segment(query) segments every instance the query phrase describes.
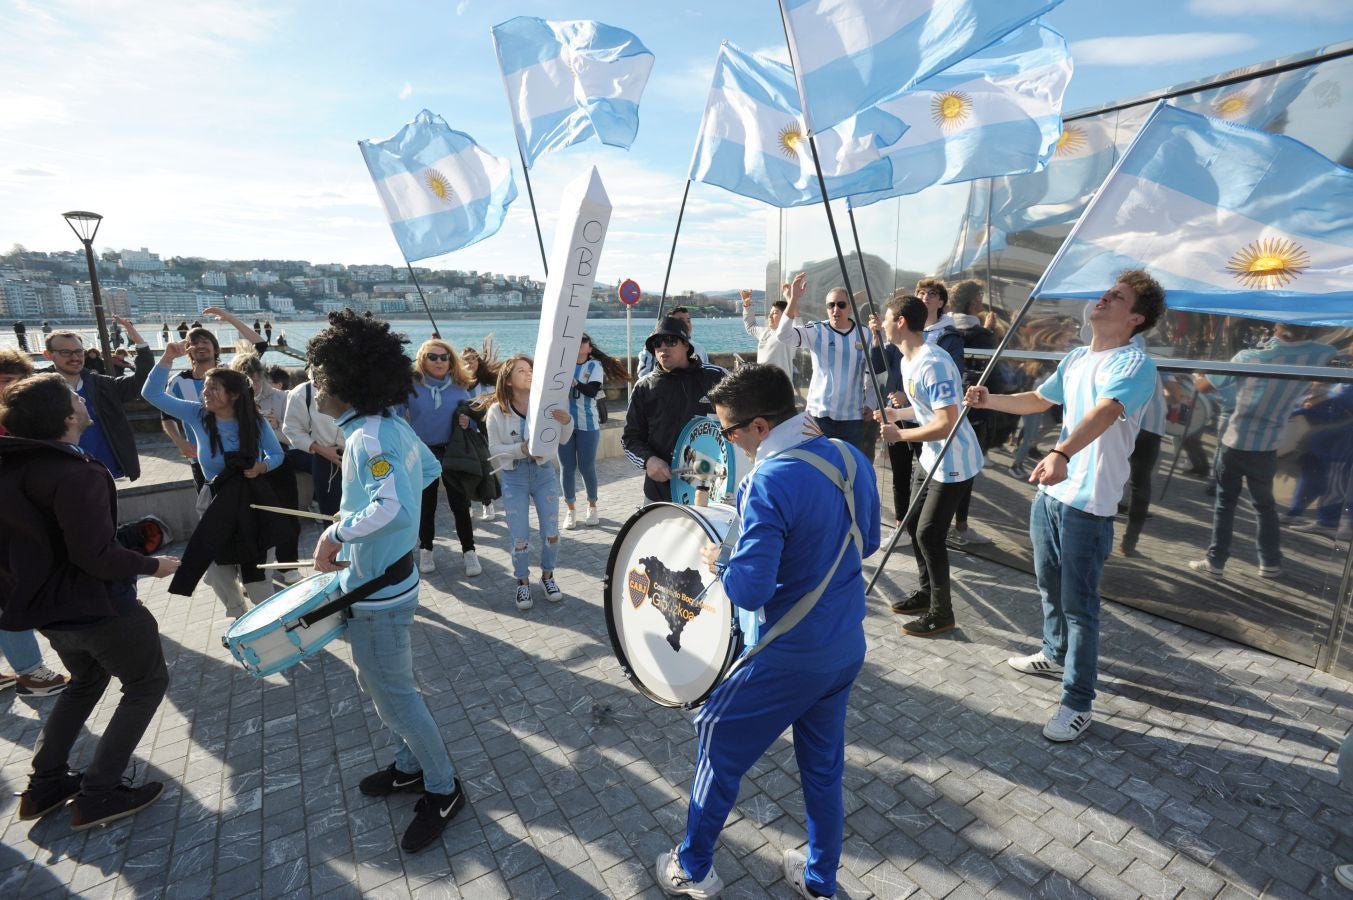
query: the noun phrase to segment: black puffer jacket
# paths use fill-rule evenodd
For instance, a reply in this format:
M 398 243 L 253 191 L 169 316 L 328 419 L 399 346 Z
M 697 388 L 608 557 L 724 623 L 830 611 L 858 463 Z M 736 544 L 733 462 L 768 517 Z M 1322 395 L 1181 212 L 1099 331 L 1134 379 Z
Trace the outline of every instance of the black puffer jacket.
M 622 445 L 626 454 L 638 467 L 643 468 L 648 458 L 654 456 L 669 464 L 678 438 L 685 425 L 697 415 L 713 415 L 713 409 L 707 398 L 707 392 L 728 373 L 722 367 L 701 364 L 698 357 L 692 357 L 691 365 L 669 372 L 658 368 L 638 382 L 633 390 L 622 435 Z M 650 499 L 670 499 L 670 489 L 667 484 L 655 484 L 645 477 L 645 494 Z

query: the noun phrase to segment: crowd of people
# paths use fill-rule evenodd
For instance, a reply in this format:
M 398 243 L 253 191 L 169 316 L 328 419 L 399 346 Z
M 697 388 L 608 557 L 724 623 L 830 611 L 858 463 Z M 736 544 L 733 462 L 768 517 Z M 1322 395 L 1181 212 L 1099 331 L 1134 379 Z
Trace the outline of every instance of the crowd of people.
M 113 319 L 129 345 L 123 372 L 100 373 L 77 334 L 55 330 L 43 336 L 50 372 L 36 373 L 26 352 L 0 351 L 0 601 L 0 648 L 14 671 L 0 682 L 30 696 L 59 696 L 45 724 L 19 817 L 34 819 L 72 802 L 77 830 L 131 815 L 156 800 L 162 784 L 124 785 L 120 776 L 168 685 L 154 618 L 136 599 L 136 576 L 170 577 L 170 593 L 189 595 L 203 579 L 233 618 L 264 602 L 276 589 L 263 564 L 271 552 L 282 585 L 294 584 L 305 567 L 336 573 L 343 592 L 355 595 L 347 628 L 360 683 L 396 739 L 392 763 L 359 783 L 363 794 L 422 793 L 400 846 L 412 853 L 434 841 L 467 800 L 444 740 L 413 682 L 409 641 L 421 576 L 437 572 L 436 515 L 444 493 L 467 579 L 482 575 L 475 525 L 505 515 L 516 609 L 534 607 L 532 563 L 545 601 L 565 600 L 556 576 L 563 531 L 600 525 L 596 462 L 607 411 L 605 386 L 627 380 L 626 366 L 582 334 L 566 404 L 549 410 L 560 441 L 542 455 L 533 452 L 528 421 L 534 362 L 522 354 L 499 360 L 492 342 L 458 349 L 436 336 L 409 355 L 386 322 L 342 312 L 308 345 L 308 378 L 293 386 L 287 371 L 263 364 L 272 329 L 214 308 L 204 311 L 236 327 L 242 340 L 228 366 L 211 330 L 183 322 L 157 362 L 132 322 Z M 623 452 L 644 474 L 636 505 L 672 500 L 673 458 L 682 429 L 698 415 L 717 418 L 721 437 L 752 461 L 733 499 L 741 525 L 730 550 L 711 544 L 703 558 L 736 606 L 760 615 L 760 638 L 695 716 L 700 742 L 685 839 L 656 863 L 666 893 L 713 897 L 720 885 L 713 849 L 746 772 L 785 728 L 792 728 L 809 822 L 809 852 L 785 854 L 785 876 L 803 896 L 832 896 L 840 853 L 845 710 L 864 657 L 864 560 L 880 548 L 880 502 L 873 461 L 880 437 L 893 478 L 894 543 L 910 543 L 918 574 L 917 589 L 889 599 L 906 635 L 928 639 L 956 628 L 948 548 L 987 542 L 969 520 L 974 487 L 996 446 L 1012 447 L 1008 473 L 1038 486 L 1028 518 L 1044 628 L 1039 651 L 1007 660 L 1016 672 L 1059 678 L 1063 691 L 1042 732 L 1052 742 L 1074 741 L 1092 724 L 1098 665 L 1099 580 L 1114 546 L 1114 515 L 1129 514 L 1119 553 L 1134 555 L 1147 517 L 1151 479 L 1174 407 L 1210 393 L 1229 394 L 1213 471 L 1217 483 L 1211 546 L 1190 570 L 1223 578 L 1241 485 L 1247 485 L 1258 516 L 1259 574 L 1272 579 L 1283 572 L 1273 482 L 1280 440 L 1306 383 L 1234 376 L 1199 376 L 1190 384 L 1158 372 L 1142 340 L 1166 314 L 1165 293 L 1149 273 L 1129 269 L 1087 307 L 1084 321 L 1051 320 L 1031 325 L 1021 346 L 1066 352 L 1060 360 L 992 364 L 968 351 L 996 349 L 1008 324 L 983 306 L 981 284 L 927 278 L 887 299 L 879 315 L 858 322 L 858 299 L 833 287 L 818 321 L 806 315 L 807 275 L 795 275 L 758 325 L 750 290 L 741 294 L 745 330 L 756 343 L 757 362 L 728 372 L 692 338 L 691 311 L 677 306 L 648 334 L 620 434 Z M 179 558 L 137 552 L 118 539 L 115 479 L 137 480 L 141 469 L 124 403 L 138 395 L 162 412 L 164 431 L 192 469 L 199 519 Z M 1235 362 L 1323 365 L 1335 351 L 1295 326 L 1279 325 L 1266 345 L 1237 352 Z M 83 776 L 68 771 L 70 747 L 113 676 L 124 692 Z M 1287 515 L 1290 521 L 1319 501 L 1319 528 L 1334 530 L 1346 506 L 1312 468 Z M 309 559 L 301 558 L 297 519 L 258 506 L 331 515 Z M 1343 391 L 1308 398 L 1300 413 L 1315 421 L 1353 419 Z M 70 673 L 70 680 L 44 665 L 34 631 L 41 631 Z M 793 383 L 800 350 L 811 362 L 803 408 Z M 65 577 L 44 580 L 3 560 L 32 559 Z M 1038 447 L 1051 420 L 1060 423 L 1046 451 Z M 577 476 L 582 475 L 587 510 L 578 514 Z

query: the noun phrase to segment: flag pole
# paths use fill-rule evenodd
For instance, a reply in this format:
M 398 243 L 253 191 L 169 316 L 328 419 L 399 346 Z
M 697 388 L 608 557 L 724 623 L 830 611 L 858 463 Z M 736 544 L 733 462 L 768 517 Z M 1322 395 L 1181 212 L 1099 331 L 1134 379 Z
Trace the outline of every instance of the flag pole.
M 853 209 L 848 202 L 847 211 L 855 247 L 860 267 L 870 313 L 877 315 L 878 309 L 871 291 L 864 260 L 855 217 L 853 213 Z
M 661 324 L 666 301 L 669 281 L 677 243 L 691 184 L 691 179 L 688 178 L 685 186 L 674 233 L 657 314 L 657 322 Z
M 510 114 L 512 119 L 514 137 L 518 150 L 539 247 L 544 273 L 548 279 L 548 263 L 532 187 L 527 160 L 524 153 L 516 111 L 505 74 L 503 81 Z M 490 27 L 490 34 L 496 56 L 499 62 L 500 73 L 503 73 L 503 62 L 495 29 Z
M 867 379 L 873 387 L 878 410 L 883 410 L 887 405 L 868 348 L 870 339 L 861 320 L 859 305 L 852 288 L 840 239 L 836 226 L 814 136 L 809 132 L 808 141 L 823 202 L 846 293 L 850 303 L 859 339 L 859 345 L 864 357 L 864 368 Z M 782 0 L 777 0 L 781 13 L 782 25 L 796 80 L 798 79 L 798 69 L 794 59 L 793 43 L 790 39 Z M 805 125 L 807 119 L 805 109 Z
M 406 258 L 406 266 L 418 292 L 420 299 L 431 324 L 433 329 L 433 337 L 439 339 L 441 338 L 439 330 L 420 284 L 410 262 Z

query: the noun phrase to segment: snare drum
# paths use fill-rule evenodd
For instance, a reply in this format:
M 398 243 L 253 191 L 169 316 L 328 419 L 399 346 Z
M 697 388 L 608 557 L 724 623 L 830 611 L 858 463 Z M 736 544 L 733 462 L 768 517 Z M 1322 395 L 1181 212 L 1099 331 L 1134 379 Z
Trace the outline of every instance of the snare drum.
M 746 644 L 754 642 L 755 617 L 735 610 L 720 583 L 703 562 L 700 551 L 710 543 L 720 543 L 738 526 L 735 509 L 722 505 L 699 507 L 657 502 L 640 510 L 620 529 L 608 559 L 604 604 L 613 649 L 626 674 L 644 695 L 663 706 L 691 708 L 702 704 L 723 679 Z
M 740 477 L 738 447 L 724 438 L 720 421 L 712 416 L 696 416 L 687 423 L 678 437 L 670 464 L 672 476 L 670 483 L 672 503 L 694 505 L 697 487 L 703 484 L 710 488 L 710 504 L 731 503 Z
M 337 573 L 323 573 L 310 576 L 274 595 L 236 620 L 222 637 L 222 643 L 251 674 L 261 678 L 281 671 L 316 653 L 346 629 L 346 611 L 338 611 L 307 627 L 300 623 L 299 618 L 333 599 L 338 590 Z

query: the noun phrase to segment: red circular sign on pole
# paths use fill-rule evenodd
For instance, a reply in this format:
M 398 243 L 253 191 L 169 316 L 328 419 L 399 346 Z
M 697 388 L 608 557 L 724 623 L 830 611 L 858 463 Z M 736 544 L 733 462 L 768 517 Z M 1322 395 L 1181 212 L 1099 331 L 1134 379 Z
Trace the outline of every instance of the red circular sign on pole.
M 639 302 L 641 295 L 640 287 L 637 282 L 631 279 L 626 279 L 619 284 L 618 293 L 619 299 L 629 307 Z

